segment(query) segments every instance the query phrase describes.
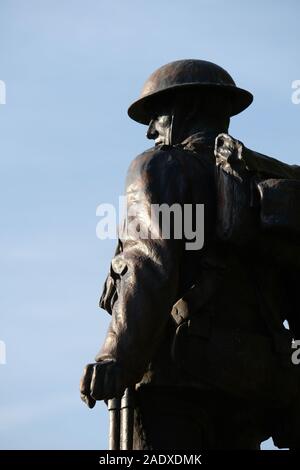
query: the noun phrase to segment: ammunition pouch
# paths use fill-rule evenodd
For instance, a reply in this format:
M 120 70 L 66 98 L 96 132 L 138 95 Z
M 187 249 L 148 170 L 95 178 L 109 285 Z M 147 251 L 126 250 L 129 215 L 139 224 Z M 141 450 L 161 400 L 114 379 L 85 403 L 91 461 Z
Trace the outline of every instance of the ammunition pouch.
M 293 364 L 291 360 L 292 351 L 291 344 L 291 338 L 289 332 L 278 339 L 277 347 L 280 342 L 280 352 L 276 351 L 273 338 L 261 335 L 253 334 L 237 329 L 215 328 L 209 319 L 209 315 L 204 314 L 184 322 L 177 327 L 172 350 L 172 355 L 175 362 L 181 370 L 195 380 L 206 383 L 233 395 L 258 403 L 267 407 L 282 408 L 289 406 L 299 393 L 300 377 L 299 367 Z

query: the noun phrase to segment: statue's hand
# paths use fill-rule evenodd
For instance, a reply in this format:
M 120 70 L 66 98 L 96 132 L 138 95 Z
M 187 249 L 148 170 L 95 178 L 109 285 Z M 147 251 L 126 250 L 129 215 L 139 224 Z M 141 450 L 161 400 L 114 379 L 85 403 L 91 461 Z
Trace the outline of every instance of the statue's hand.
M 89 364 L 85 367 L 83 376 L 80 383 L 80 391 L 82 400 L 91 408 L 95 407 L 96 400 L 104 400 L 121 397 L 126 387 L 123 383 L 121 368 L 114 360 L 106 360 L 97 363 Z

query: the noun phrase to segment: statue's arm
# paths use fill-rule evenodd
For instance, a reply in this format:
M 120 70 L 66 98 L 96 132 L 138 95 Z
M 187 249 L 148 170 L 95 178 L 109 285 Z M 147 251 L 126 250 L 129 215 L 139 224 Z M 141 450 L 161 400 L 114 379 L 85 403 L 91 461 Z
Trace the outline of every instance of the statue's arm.
M 186 185 L 182 172 L 181 164 L 171 152 L 160 150 L 156 150 L 151 153 L 146 153 L 134 160 L 129 168 L 126 185 L 128 220 L 128 231 L 120 236 L 121 251 L 113 260 L 112 265 L 118 276 L 118 295 L 112 309 L 112 317 L 104 343 L 96 358 L 96 362 L 112 361 L 117 369 L 118 379 L 118 387 L 122 389 L 134 384 L 140 380 L 160 342 L 173 305 L 176 300 L 178 285 L 179 263 L 183 248 L 183 240 L 163 239 L 151 216 L 151 205 L 156 204 L 183 204 Z M 97 399 L 108 398 L 108 394 L 101 395 L 101 390 L 95 394 Z M 147 231 L 152 224 L 154 239 Z M 143 236 L 138 235 L 136 228 Z

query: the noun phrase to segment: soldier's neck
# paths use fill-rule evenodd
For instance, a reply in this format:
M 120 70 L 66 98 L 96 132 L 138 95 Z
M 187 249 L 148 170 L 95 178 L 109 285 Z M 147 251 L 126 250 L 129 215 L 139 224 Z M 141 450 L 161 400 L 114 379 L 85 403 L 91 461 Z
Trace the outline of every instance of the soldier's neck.
M 214 146 L 215 140 L 217 136 L 221 133 L 227 133 L 228 131 L 228 127 L 217 127 L 213 128 L 209 127 L 210 128 L 196 128 L 191 130 L 186 137 L 182 138 L 180 143 L 185 143 L 190 142 L 196 140 L 204 144 Z
M 216 137 L 221 133 L 227 133 L 229 125 L 229 118 L 217 118 L 214 116 L 197 116 L 196 120 L 194 116 L 192 120 L 186 120 L 180 125 L 176 125 L 173 134 L 174 143 L 181 143 L 195 136 L 204 143 L 213 143 Z

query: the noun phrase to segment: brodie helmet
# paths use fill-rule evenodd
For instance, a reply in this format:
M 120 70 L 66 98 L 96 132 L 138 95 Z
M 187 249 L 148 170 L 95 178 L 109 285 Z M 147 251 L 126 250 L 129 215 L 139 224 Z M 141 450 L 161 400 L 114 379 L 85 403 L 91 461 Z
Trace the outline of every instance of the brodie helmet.
M 152 73 L 145 83 L 141 92 L 139 99 L 128 108 L 128 116 L 137 122 L 148 125 L 153 116 L 153 110 L 157 100 L 181 89 L 198 89 L 202 92 L 209 89 L 221 90 L 230 97 L 231 109 L 230 115 L 232 116 L 241 112 L 249 106 L 253 100 L 253 95 L 249 92 L 241 88 L 237 87 L 229 73 L 219 66 L 211 62 L 200 60 L 190 59 L 171 62 L 161 67 Z

